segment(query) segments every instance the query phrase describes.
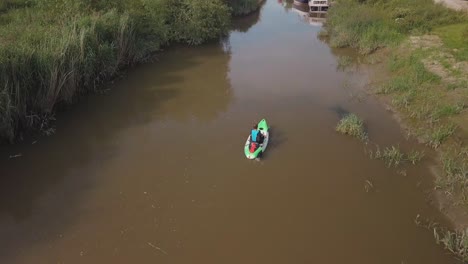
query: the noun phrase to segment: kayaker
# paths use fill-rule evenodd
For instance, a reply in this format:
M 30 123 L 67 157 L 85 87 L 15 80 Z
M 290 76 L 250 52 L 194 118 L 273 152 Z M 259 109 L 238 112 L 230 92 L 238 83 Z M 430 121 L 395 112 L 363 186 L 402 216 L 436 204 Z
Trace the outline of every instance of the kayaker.
M 255 124 L 251 132 L 251 141 L 254 142 L 259 143 L 257 144 L 262 144 L 264 139 L 264 136 L 258 128 L 257 124 Z

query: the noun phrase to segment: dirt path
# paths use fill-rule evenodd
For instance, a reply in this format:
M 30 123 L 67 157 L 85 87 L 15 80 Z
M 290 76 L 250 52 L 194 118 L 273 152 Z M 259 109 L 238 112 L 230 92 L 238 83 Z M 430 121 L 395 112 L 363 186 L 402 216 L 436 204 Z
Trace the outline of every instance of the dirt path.
M 450 8 L 457 10 L 464 10 L 468 12 L 468 0 L 435 0 L 436 3 L 441 3 Z

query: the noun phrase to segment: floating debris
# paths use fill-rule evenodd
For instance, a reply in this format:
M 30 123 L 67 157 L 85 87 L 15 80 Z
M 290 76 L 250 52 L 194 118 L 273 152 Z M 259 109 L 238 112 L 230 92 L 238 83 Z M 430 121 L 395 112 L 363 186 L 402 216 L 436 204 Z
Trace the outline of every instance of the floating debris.
M 374 187 L 371 181 L 367 180 L 366 179 L 364 187 L 366 192 L 368 192 L 374 188 Z
M 168 253 L 159 247 L 156 246 L 149 242 L 147 244 L 153 248 L 165 254 L 166 255 L 168 255 Z
M 11 155 L 9 157 L 10 159 L 22 157 L 22 155 L 20 152 L 19 154 Z

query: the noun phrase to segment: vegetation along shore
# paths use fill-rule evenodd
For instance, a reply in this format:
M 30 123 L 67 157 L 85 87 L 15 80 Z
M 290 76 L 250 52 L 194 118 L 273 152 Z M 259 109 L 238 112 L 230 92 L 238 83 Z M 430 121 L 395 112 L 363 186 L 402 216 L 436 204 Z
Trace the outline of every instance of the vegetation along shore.
M 455 10 L 429 0 L 393 0 L 389 1 L 373 0 L 340 0 L 329 11 L 326 27 L 321 33 L 333 47 L 353 47 L 366 56 L 367 63 L 382 67 L 386 77 L 374 81 L 373 91 L 382 97 L 398 115 L 412 134 L 431 147 L 436 149 L 444 172 L 437 175 L 435 185 L 445 205 L 451 208 L 443 208 L 456 223 L 462 230 L 468 226 L 468 219 L 465 212 L 468 208 L 468 28 L 468 11 L 463 9 Z

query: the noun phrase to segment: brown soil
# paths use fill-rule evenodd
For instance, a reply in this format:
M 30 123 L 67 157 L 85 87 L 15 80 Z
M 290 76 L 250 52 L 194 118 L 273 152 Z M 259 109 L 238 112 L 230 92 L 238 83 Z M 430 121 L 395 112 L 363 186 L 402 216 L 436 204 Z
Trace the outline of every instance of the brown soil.
M 410 37 L 407 43 L 403 45 L 402 50 L 415 50 L 419 49 L 424 50 L 427 55 L 422 61 L 427 70 L 437 75 L 441 78 L 441 83 L 440 90 L 437 94 L 441 95 L 441 99 L 448 104 L 455 104 L 461 102 L 468 102 L 468 87 L 462 87 L 468 83 L 468 62 L 464 61 L 458 62 L 444 45 L 440 38 L 434 35 L 426 35 L 422 36 L 414 36 Z M 465 205 L 460 204 L 459 199 L 456 194 L 451 194 L 446 190 L 440 189 L 436 189 L 431 202 L 441 210 L 451 221 L 456 229 L 462 230 L 468 227 L 468 212 Z M 468 146 L 468 112 L 466 108 L 459 114 L 450 117 L 450 121 L 457 125 L 456 133 L 452 136 L 451 140 L 458 146 Z M 408 135 L 414 135 L 414 126 L 406 122 L 409 122 L 403 113 L 392 106 L 392 96 L 382 95 L 381 98 L 383 102 L 394 115 L 396 120 L 399 122 Z M 384 49 L 373 55 L 373 60 L 380 65 L 374 65 L 374 68 L 379 68 L 375 77 L 378 83 L 388 78 L 385 65 L 381 64 L 389 54 L 389 50 Z M 437 177 L 445 177 L 445 172 L 441 166 L 432 166 L 431 171 Z M 468 147 L 465 154 L 460 153 L 464 158 L 468 159 Z M 448 85 L 453 85 L 457 89 L 447 89 Z M 423 138 L 419 138 L 420 142 L 425 142 Z
M 440 37 L 433 35 L 425 35 L 423 36 L 411 36 L 409 41 L 411 49 L 418 49 L 429 50 L 429 56 L 422 60 L 423 63 L 426 69 L 439 76 L 446 85 L 455 85 L 459 88 L 468 88 L 463 86 L 468 85 L 468 61 L 457 61 L 449 51 L 444 47 Z M 462 131 L 462 133 L 458 133 L 458 139 L 462 141 L 459 143 L 468 143 L 468 111 L 463 111 L 461 114 L 451 119 Z M 466 89 L 456 89 L 454 90 L 444 92 L 454 104 L 463 100 L 462 99 L 467 97 Z

